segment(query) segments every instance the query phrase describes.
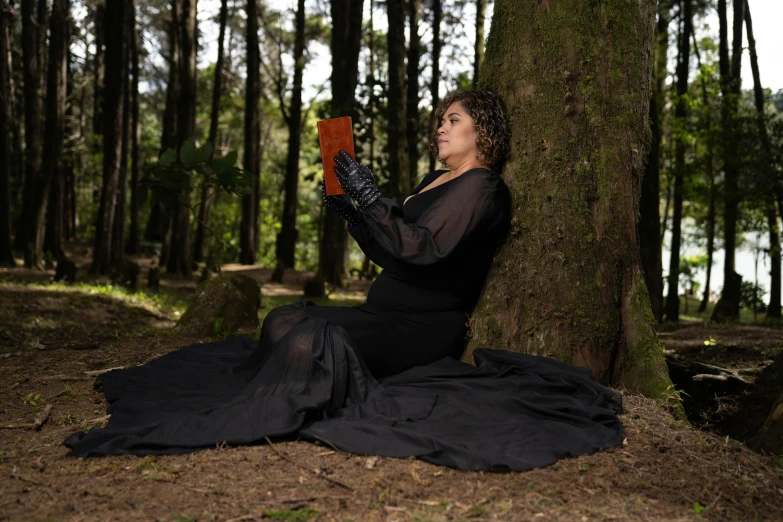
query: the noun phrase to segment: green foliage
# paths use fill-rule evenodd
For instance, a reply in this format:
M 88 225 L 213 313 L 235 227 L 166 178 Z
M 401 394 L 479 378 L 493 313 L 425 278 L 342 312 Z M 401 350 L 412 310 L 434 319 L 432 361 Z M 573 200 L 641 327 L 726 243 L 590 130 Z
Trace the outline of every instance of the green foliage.
M 223 323 L 224 321 L 223 317 L 216 317 L 214 321 L 213 329 L 215 337 L 221 337 L 225 334 L 224 329 Z
M 173 203 L 177 201 L 175 197 L 184 191 L 191 192 L 195 189 L 199 182 L 233 195 L 243 195 L 249 192 L 250 180 L 249 174 L 236 165 L 238 153 L 234 150 L 222 157 L 212 158 L 212 146 L 209 142 L 197 149 L 193 139 L 187 139 L 182 144 L 178 152 L 169 148 L 161 153 L 158 163 L 148 167 L 144 184 L 159 194 L 162 200 Z
M 744 281 L 741 283 L 740 294 L 740 307 L 752 310 L 759 310 L 763 311 L 764 305 L 763 296 L 765 292 L 764 288 L 760 285 L 756 285 L 752 282 L 748 281 Z
M 40 402 L 40 404 L 46 404 L 46 399 L 39 393 L 29 393 L 23 398 L 23 403 L 29 405 L 34 406 L 38 406 Z

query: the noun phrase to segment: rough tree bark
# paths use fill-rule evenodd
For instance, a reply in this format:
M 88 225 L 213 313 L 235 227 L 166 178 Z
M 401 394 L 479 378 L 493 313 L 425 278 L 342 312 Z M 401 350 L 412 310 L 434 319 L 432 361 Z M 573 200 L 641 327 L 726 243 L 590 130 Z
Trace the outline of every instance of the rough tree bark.
M 388 28 L 387 38 L 388 50 L 388 100 L 387 104 L 388 116 L 388 137 L 387 144 L 389 156 L 388 166 L 389 176 L 390 197 L 396 197 L 406 193 L 410 188 L 409 177 L 404 174 L 409 173 L 407 144 L 404 133 L 405 109 L 405 52 L 404 17 L 403 0 L 387 0 Z
M 180 73 L 181 49 L 181 40 L 179 31 L 181 12 L 181 6 L 179 2 L 172 0 L 170 10 L 171 15 L 168 25 L 169 54 L 168 59 L 168 78 L 166 94 L 166 103 L 163 118 L 163 125 L 161 137 L 161 151 L 171 148 L 175 150 L 179 148 L 177 141 L 178 117 L 178 103 L 181 87 Z M 153 192 L 151 199 L 151 209 L 144 235 L 145 239 L 149 241 L 158 241 L 161 245 L 161 253 L 159 257 L 159 267 L 167 264 L 169 254 L 170 234 L 173 210 L 166 204 Z
M 430 87 L 430 92 L 432 100 L 432 109 L 430 117 L 430 131 L 436 127 L 435 112 L 440 102 L 439 92 L 440 76 L 440 58 L 441 50 L 440 27 L 442 20 L 442 11 L 441 0 L 432 0 L 432 31 L 433 35 L 431 56 L 432 60 L 432 71 Z M 430 158 L 429 171 L 434 171 L 436 167 L 437 156 L 430 150 Z
M 105 35 L 104 25 L 105 21 L 105 6 L 102 2 L 95 6 L 94 15 L 95 39 L 95 53 L 93 57 L 93 134 L 97 136 L 102 136 L 104 127 L 104 118 L 103 114 L 104 102 L 104 92 L 105 70 L 104 57 Z M 98 143 L 96 139 L 95 143 L 96 147 Z
M 363 0 L 334 0 L 330 3 L 333 23 L 331 41 L 332 70 L 331 75 L 332 97 L 332 114 L 337 115 L 350 115 L 355 117 L 355 92 L 358 80 L 359 51 L 361 43 Z M 345 254 L 347 246 L 347 229 L 345 221 L 335 213 L 327 211 L 324 215 L 323 233 L 319 254 L 319 281 L 335 286 L 342 287 L 345 274 Z
M 108 274 L 111 268 L 112 258 L 112 244 L 113 221 L 117 200 L 122 142 L 123 116 L 123 82 L 127 83 L 127 78 L 123 78 L 126 37 L 126 0 L 112 0 L 106 4 L 104 26 L 106 28 L 105 73 L 106 80 L 103 113 L 104 119 L 103 157 L 103 179 L 100 202 L 96 225 L 95 245 L 91 273 Z
M 739 177 L 740 161 L 738 147 L 738 135 L 737 112 L 741 81 L 742 28 L 744 16 L 744 0 L 733 0 L 733 33 L 731 61 L 729 63 L 726 6 L 726 0 L 718 0 L 719 27 L 719 62 L 722 97 L 722 151 L 724 167 L 724 284 L 720 299 L 713 310 L 711 322 L 739 321 L 739 312 L 740 290 L 742 277 L 735 272 L 736 234 L 740 200 L 739 191 Z
M 670 383 L 640 264 L 636 227 L 639 192 L 648 137 L 649 105 L 656 5 L 654 0 L 589 2 L 570 0 L 543 3 L 536 0 L 497 0 L 480 85 L 502 95 L 509 107 L 512 130 L 512 155 L 504 174 L 514 202 L 511 235 L 497 256 L 471 323 L 472 334 L 465 357 L 469 357 L 475 347 L 487 346 L 552 357 L 592 369 L 595 380 L 661 398 Z
M 7 107 L 10 156 L 9 157 L 9 183 L 11 198 L 14 203 L 11 217 L 12 223 L 19 211 L 16 201 L 21 201 L 20 196 L 21 190 L 24 180 L 24 161 L 23 134 L 24 106 L 20 97 L 20 83 L 18 79 L 23 68 L 22 62 L 19 26 L 15 19 L 19 17 L 19 8 L 14 8 L 14 2 L 10 1 L 8 4 L 11 11 L 7 20 L 5 36 L 6 40 L 8 83 L 8 103 Z
M 10 16 L 6 9 L 5 0 L 0 0 L 0 266 L 16 266 L 13 258 L 11 240 L 10 171 L 9 159 L 10 155 L 8 133 L 10 113 L 9 114 L 8 81 L 9 76 L 6 43 L 6 28 L 7 20 Z
M 747 1 L 744 15 L 748 42 L 748 47 L 754 84 L 754 98 L 757 116 L 757 122 L 762 152 L 762 163 L 764 174 L 770 185 L 774 185 L 775 181 L 772 169 L 772 149 L 766 123 L 765 111 L 764 107 L 765 103 L 763 88 L 761 82 L 749 3 Z M 765 317 L 772 319 L 781 319 L 781 249 L 777 213 L 773 194 L 770 190 L 766 195 L 765 206 L 769 230 L 771 283 L 770 288 L 770 300 Z
M 485 35 L 484 29 L 487 3 L 487 0 L 476 0 L 476 24 L 475 31 L 474 56 L 473 87 L 476 88 L 479 80 L 481 65 L 484 59 Z
M 45 108 L 46 119 L 44 131 L 43 160 L 40 176 L 37 182 L 27 231 L 24 251 L 25 267 L 41 267 L 43 259 L 43 248 L 45 217 L 48 198 L 52 182 L 61 175 L 61 170 L 66 74 L 67 67 L 66 48 L 68 44 L 66 19 L 69 11 L 67 0 L 54 0 L 50 20 L 50 37 Z
M 133 6 L 130 24 L 130 33 L 131 81 L 130 85 L 131 121 L 131 179 L 130 188 L 131 192 L 130 213 L 130 224 L 126 252 L 130 254 L 141 254 L 140 208 L 141 190 L 140 184 L 140 141 L 141 137 L 139 87 L 139 35 L 136 25 L 136 13 L 135 6 Z
M 23 250 L 27 240 L 26 235 L 31 217 L 35 183 L 38 178 L 41 164 L 40 101 L 38 90 L 39 82 L 39 59 L 37 22 L 33 2 L 21 2 L 23 66 L 25 127 L 25 175 L 22 194 L 22 206 L 14 240 L 14 249 Z
M 122 76 L 122 134 L 120 152 L 117 200 L 113 221 L 112 243 L 111 247 L 112 263 L 118 266 L 124 265 L 125 243 L 125 229 L 127 210 L 128 172 L 128 153 L 130 146 L 130 88 L 129 83 L 130 59 L 130 48 L 133 35 L 131 20 L 135 15 L 135 11 L 133 7 L 133 0 L 126 0 L 126 6 L 125 31 L 126 35 L 123 47 Z
M 197 0 L 175 0 L 181 8 L 178 31 L 181 45 L 180 50 L 179 75 L 180 79 L 180 93 L 177 103 L 177 147 L 179 148 L 184 141 L 195 137 L 196 91 L 197 15 Z M 185 189 L 177 195 L 176 203 L 172 209 L 171 235 L 166 268 L 168 273 L 190 276 L 192 272 L 192 263 L 190 255 L 190 191 Z
M 259 147 L 260 133 L 260 116 L 259 111 L 260 89 L 260 55 L 258 35 L 258 17 L 256 0 L 248 0 L 246 5 L 247 23 L 246 43 L 247 47 L 247 65 L 244 126 L 244 145 L 243 168 L 251 176 L 252 184 L 250 194 L 245 195 L 242 199 L 242 215 L 240 233 L 240 263 L 247 264 L 255 264 L 257 238 L 255 237 L 258 203 L 255 197 L 258 192 L 260 161 Z
M 302 114 L 302 79 L 305 62 L 304 58 L 305 38 L 305 5 L 304 0 L 299 0 L 295 18 L 294 73 L 291 100 L 288 111 L 284 114 L 289 130 L 285 180 L 284 185 L 284 199 L 281 229 L 277 237 L 276 248 L 277 265 L 273 279 L 282 282 L 284 268 L 294 268 L 295 249 L 298 232 L 296 226 L 296 216 L 298 197 L 299 165 L 301 142 Z M 283 103 L 281 98 L 281 108 L 285 109 Z
M 407 55 L 406 110 L 406 135 L 408 151 L 408 182 L 410 187 L 415 186 L 418 182 L 419 144 L 420 140 L 419 121 L 419 71 L 420 53 L 419 18 L 420 0 L 409 0 L 408 4 L 409 32 L 409 41 Z
M 651 136 L 650 149 L 646 163 L 646 169 L 642 181 L 640 201 L 640 216 L 637 231 L 639 237 L 642 266 L 651 303 L 652 311 L 658 323 L 662 321 L 663 307 L 662 260 L 660 230 L 660 176 L 663 109 L 665 105 L 665 82 L 667 74 L 667 61 L 670 7 L 659 2 L 657 14 L 658 15 L 653 70 L 653 94 L 650 101 L 650 124 Z
M 213 87 L 209 134 L 208 140 L 213 149 L 213 157 L 218 147 L 217 138 L 220 110 L 220 100 L 222 92 L 222 81 L 224 58 L 224 43 L 228 11 L 227 0 L 222 0 L 219 15 L 218 51 L 213 80 Z M 208 224 L 211 207 L 217 195 L 213 188 L 204 184 L 201 189 L 198 219 L 193 249 L 193 255 L 194 261 L 203 261 L 206 236 L 206 228 Z
M 667 321 L 677 322 L 679 318 L 679 290 L 680 252 L 682 233 L 682 219 L 684 192 L 686 135 L 685 130 L 689 113 L 687 96 L 690 56 L 690 34 L 692 30 L 692 0 L 682 0 L 682 28 L 679 35 L 676 96 L 674 118 L 675 134 L 674 132 L 675 146 L 674 183 L 673 198 L 672 235 L 670 250 L 670 260 L 668 280 L 668 293 L 665 305 L 665 313 Z

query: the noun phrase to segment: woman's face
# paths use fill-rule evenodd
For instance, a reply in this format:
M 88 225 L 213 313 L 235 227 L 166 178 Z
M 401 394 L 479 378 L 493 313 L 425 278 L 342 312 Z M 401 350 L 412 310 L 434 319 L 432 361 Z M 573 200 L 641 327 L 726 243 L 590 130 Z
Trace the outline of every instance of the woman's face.
M 453 170 L 471 162 L 475 162 L 479 152 L 477 144 L 477 133 L 474 127 L 474 121 L 460 103 L 454 102 L 444 112 L 438 128 L 438 145 L 439 157 Z

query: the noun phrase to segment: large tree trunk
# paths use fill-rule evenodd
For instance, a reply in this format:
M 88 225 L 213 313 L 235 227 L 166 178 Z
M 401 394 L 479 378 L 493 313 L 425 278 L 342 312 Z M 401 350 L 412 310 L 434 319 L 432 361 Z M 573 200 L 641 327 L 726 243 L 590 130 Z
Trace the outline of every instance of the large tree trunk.
M 361 46 L 363 0 L 334 0 L 330 3 L 333 24 L 331 38 L 332 71 L 331 75 L 332 97 L 332 114 L 356 116 L 355 103 L 355 94 L 358 78 L 359 51 Z M 324 222 L 319 255 L 319 279 L 324 283 L 339 287 L 343 286 L 346 269 L 345 261 L 348 235 L 345 220 L 333 212 L 325 211 Z
M 250 193 L 242 198 L 242 215 L 240 233 L 240 263 L 251 265 L 255 263 L 257 239 L 255 234 L 258 217 L 258 201 L 255 197 L 258 193 L 260 162 L 259 146 L 260 134 L 260 116 L 259 111 L 260 89 L 260 55 L 258 35 L 258 17 L 256 0 L 248 0 L 246 5 L 247 17 L 247 31 L 246 35 L 247 55 L 247 65 L 244 126 L 244 150 L 243 165 L 244 169 L 251 177 L 251 188 Z
M 749 3 L 747 1 L 744 16 L 748 41 L 748 47 L 754 84 L 754 98 L 757 116 L 757 123 L 761 145 L 763 173 L 770 187 L 776 185 L 775 174 L 772 170 L 772 149 L 766 123 L 764 108 L 765 102 L 763 88 L 760 81 L 760 75 Z M 766 316 L 771 319 L 781 319 L 781 249 L 776 208 L 773 193 L 769 192 L 766 198 L 766 211 L 769 231 L 771 275 L 770 300 L 767 310 Z
M 97 136 L 103 136 L 104 130 L 104 118 L 103 111 L 104 105 L 105 69 L 104 56 L 105 36 L 106 36 L 104 27 L 105 21 L 105 5 L 99 2 L 94 11 L 95 42 L 95 54 L 93 58 L 93 134 Z M 97 140 L 95 143 L 97 149 Z
M 722 149 L 724 168 L 724 241 L 725 248 L 724 277 L 724 284 L 721 296 L 713 311 L 711 321 L 739 321 L 739 309 L 741 276 L 735 272 L 736 232 L 739 210 L 739 177 L 740 161 L 738 147 L 738 134 L 737 111 L 741 82 L 742 27 L 744 16 L 744 0 L 733 0 L 733 36 L 731 61 L 729 63 L 726 6 L 726 0 L 718 0 L 719 25 L 719 63 L 721 80 L 723 141 Z
M 214 156 L 218 148 L 217 138 L 220 110 L 220 100 L 222 92 L 222 79 L 224 63 L 224 43 L 227 20 L 227 0 L 222 0 L 219 15 L 219 26 L 218 51 L 214 74 L 210 124 L 208 141 L 212 146 Z M 206 235 L 211 207 L 217 195 L 213 188 L 204 183 L 201 189 L 201 196 L 199 206 L 199 211 L 193 250 L 194 261 L 203 261 Z
M 476 88 L 479 80 L 481 67 L 484 57 L 484 49 L 485 45 L 484 28 L 487 4 L 487 0 L 476 0 L 476 24 L 475 31 L 474 56 L 473 87 Z
M 122 266 L 125 252 L 125 228 L 127 209 L 128 165 L 128 154 L 130 142 L 130 112 L 129 61 L 131 41 L 133 37 L 131 19 L 136 15 L 133 6 L 133 0 L 126 0 L 126 36 L 123 48 L 122 89 L 122 132 L 117 200 L 113 221 L 112 244 L 111 248 L 113 264 Z
M 662 4 L 658 4 L 657 41 L 655 48 L 653 72 L 653 85 L 654 91 L 650 101 L 650 115 L 651 143 L 641 188 L 640 205 L 640 217 L 637 231 L 639 238 L 642 265 L 653 314 L 659 324 L 662 320 L 663 309 L 662 261 L 660 231 L 660 176 L 663 111 L 665 104 L 665 81 L 667 74 L 667 64 L 669 13 L 670 8 Z
M 182 7 L 178 1 L 171 1 L 171 16 L 168 26 L 169 52 L 168 61 L 169 65 L 166 98 L 161 139 L 161 150 L 172 149 L 178 150 L 180 146 L 177 142 L 178 120 L 178 103 L 181 87 L 180 71 L 181 51 L 181 37 L 179 32 L 181 12 Z M 164 203 L 153 191 L 151 199 L 151 209 L 144 235 L 145 239 L 149 241 L 159 241 L 161 245 L 161 253 L 159 257 L 159 266 L 166 266 L 169 256 L 170 234 L 173 214 L 175 209 Z
M 9 159 L 9 180 L 10 194 L 13 202 L 11 214 L 11 221 L 15 222 L 20 209 L 16 202 L 21 201 L 21 189 L 24 179 L 24 149 L 22 143 L 23 136 L 24 106 L 21 101 L 18 77 L 23 69 L 22 65 L 21 47 L 18 43 L 19 39 L 18 25 L 13 18 L 19 16 L 19 9 L 12 11 L 6 23 L 6 40 L 8 83 L 8 125 L 10 154 Z M 9 6 L 14 5 L 10 1 Z
M 684 192 L 686 132 L 677 132 L 674 138 L 676 140 L 675 153 L 672 230 L 671 251 L 668 281 L 668 293 L 665 304 L 667 321 L 677 322 L 679 318 L 679 279 L 682 218 Z M 690 54 L 690 34 L 692 30 L 692 0 L 683 0 L 682 28 L 679 35 L 679 48 L 678 53 L 676 103 L 674 118 L 676 128 L 684 128 L 687 124 L 688 112 L 687 101 Z
M 636 230 L 638 203 L 648 130 L 651 61 L 654 42 L 655 1 L 590 3 L 577 0 L 542 3 L 535 0 L 497 0 L 480 85 L 496 92 L 506 100 L 511 114 L 512 155 L 504 176 L 512 193 L 514 212 L 511 235 L 497 257 L 470 325 L 472 333 L 466 359 L 475 347 L 488 346 L 547 356 L 591 368 L 595 380 L 660 398 L 670 384 L 642 272 Z
M 41 172 L 34 196 L 31 217 L 26 235 L 27 240 L 24 249 L 25 267 L 38 267 L 42 266 L 45 216 L 49 192 L 52 182 L 59 183 L 61 174 L 63 130 L 67 62 L 66 58 L 68 2 L 67 0 L 54 0 L 50 20 L 50 44 L 49 48 L 45 110 L 46 120 L 44 132 L 43 161 Z
M 136 12 L 135 5 L 132 5 L 130 24 L 130 35 L 131 78 L 130 91 L 131 115 L 131 179 L 130 188 L 131 192 L 130 213 L 130 223 L 128 240 L 126 248 L 126 252 L 130 254 L 140 254 L 141 250 L 140 244 L 141 240 L 140 220 L 141 188 L 139 184 L 140 180 L 140 144 L 141 134 L 139 96 L 139 36 L 136 26 Z
M 109 274 L 112 262 L 112 239 L 114 216 L 117 203 L 117 192 L 119 183 L 123 128 L 123 84 L 127 82 L 127 77 L 123 77 L 126 40 L 127 12 L 125 0 L 112 0 L 106 4 L 104 25 L 106 29 L 105 72 L 105 90 L 103 114 L 104 118 L 103 161 L 103 179 L 100 202 L 96 225 L 95 245 L 91 272 L 99 274 Z
M 420 52 L 419 21 L 420 0 L 409 0 L 409 38 L 407 67 L 406 122 L 406 134 L 409 157 L 409 178 L 408 182 L 410 187 L 415 186 L 418 182 L 419 144 L 419 70 Z
M 388 101 L 387 105 L 388 113 L 388 137 L 387 144 L 389 155 L 388 163 L 390 192 L 387 196 L 396 197 L 406 193 L 411 187 L 408 172 L 408 154 L 404 131 L 405 111 L 405 52 L 404 17 L 403 0 L 387 0 L 388 26 L 387 42 L 388 46 Z
M 10 152 L 8 135 L 10 114 L 9 109 L 8 89 L 9 77 L 6 43 L 6 29 L 7 21 L 10 17 L 10 13 L 6 11 L 5 0 L 0 0 L 0 266 L 16 266 L 12 255 L 11 234 L 10 177 L 10 166 L 9 162 Z
M 302 80 L 304 65 L 305 31 L 305 5 L 304 0 L 298 0 L 298 5 L 296 13 L 294 55 L 294 74 L 290 105 L 287 116 L 289 132 L 288 143 L 288 149 L 284 187 L 284 201 L 281 231 L 277 237 L 277 259 L 276 280 L 282 283 L 283 269 L 294 267 L 295 248 L 297 236 L 296 218 L 299 172 L 299 162 L 301 143 L 301 130 Z
M 16 229 L 16 235 L 14 241 L 14 249 L 23 250 L 27 241 L 26 235 L 31 217 L 36 182 L 38 178 L 41 164 L 40 102 L 38 90 L 39 84 L 39 60 L 37 24 L 33 2 L 21 2 L 24 94 L 25 128 L 25 171 L 22 196 L 22 206 Z
M 430 116 L 430 127 L 429 132 L 433 132 L 437 125 L 435 118 L 435 112 L 440 102 L 439 92 L 440 76 L 440 67 L 441 41 L 440 36 L 442 13 L 441 0 L 432 0 L 433 19 L 432 20 L 432 49 L 431 53 L 432 65 L 432 71 L 430 83 L 430 92 L 432 100 L 432 110 Z M 437 154 L 433 151 L 430 151 L 430 159 L 429 170 L 434 171 L 436 167 Z
M 179 68 L 180 82 L 180 93 L 177 103 L 177 148 L 185 141 L 195 136 L 196 88 L 197 17 L 197 0 L 175 0 L 181 8 L 178 31 L 181 44 Z M 190 276 L 192 272 L 190 253 L 190 192 L 184 189 L 177 197 L 177 201 L 172 211 L 171 236 L 167 262 L 167 273 Z

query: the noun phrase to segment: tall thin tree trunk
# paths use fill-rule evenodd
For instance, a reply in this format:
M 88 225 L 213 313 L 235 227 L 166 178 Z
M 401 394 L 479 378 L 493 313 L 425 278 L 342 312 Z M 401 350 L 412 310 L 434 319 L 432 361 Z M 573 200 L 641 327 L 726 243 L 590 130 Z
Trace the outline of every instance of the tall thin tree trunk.
M 511 234 L 496 258 L 473 318 L 467 357 L 475 346 L 489 346 L 548 356 L 590 368 L 596 381 L 631 389 L 659 399 L 671 385 L 641 271 L 636 226 L 638 203 L 648 132 L 651 60 L 654 41 L 655 1 L 599 3 L 576 0 L 543 3 L 536 0 L 496 0 L 480 87 L 499 93 L 510 105 L 512 155 L 504 172 L 514 201 L 525 201 L 514 215 Z
M 22 197 L 22 206 L 14 240 L 14 249 L 23 250 L 28 240 L 26 236 L 31 218 L 36 181 L 39 175 L 41 164 L 41 150 L 42 145 L 40 127 L 39 68 L 38 34 L 36 16 L 33 2 L 21 2 L 24 94 L 25 128 L 25 170 Z
M 301 129 L 302 81 L 304 65 L 305 31 L 305 0 L 298 0 L 295 25 L 294 64 L 294 73 L 290 107 L 288 111 L 288 125 L 289 129 L 288 148 L 284 186 L 284 199 L 281 231 L 277 237 L 277 264 L 275 278 L 278 282 L 282 282 L 284 268 L 294 268 L 295 248 L 298 232 L 296 228 L 296 214 L 298 198 L 299 162 L 301 143 Z
M 141 136 L 139 90 L 139 36 L 136 24 L 136 9 L 133 0 L 130 0 L 131 4 L 130 35 L 131 78 L 130 91 L 131 115 L 131 178 L 130 188 L 131 192 L 130 213 L 130 223 L 128 240 L 126 248 L 126 252 L 130 254 L 139 254 L 141 250 L 140 244 L 141 240 L 140 219 L 141 189 L 139 185 L 141 168 L 140 161 L 140 142 Z
M 112 244 L 111 248 L 113 265 L 122 265 L 125 251 L 125 229 L 127 210 L 128 168 L 128 153 L 130 146 L 130 90 L 129 86 L 130 54 L 130 49 L 133 33 L 131 19 L 136 16 L 133 7 L 133 0 L 126 0 L 126 38 L 123 46 L 122 91 L 122 133 L 120 155 L 120 163 L 117 200 L 113 221 Z
M 363 0 L 334 0 L 330 3 L 333 24 L 331 38 L 332 71 L 331 76 L 332 100 L 332 114 L 356 116 L 355 101 L 355 92 L 358 81 L 359 51 L 361 43 Z M 319 253 L 319 272 L 318 277 L 321 282 L 339 287 L 343 285 L 346 270 L 345 255 L 347 244 L 347 227 L 344 219 L 332 212 L 325 211 L 323 233 Z
M 484 49 L 485 45 L 484 28 L 487 4 L 487 0 L 476 0 L 476 23 L 475 32 L 474 55 L 473 86 L 475 88 L 477 87 L 479 79 L 481 66 L 484 58 Z
M 679 285 L 680 255 L 685 167 L 685 132 L 676 132 L 673 204 L 671 251 L 668 282 L 668 293 L 665 304 L 666 320 L 675 322 L 679 321 Z M 688 116 L 687 99 L 690 56 L 690 33 L 692 29 L 692 0 L 683 0 L 682 28 L 679 37 L 679 43 L 677 73 L 677 84 L 675 114 L 675 127 L 680 128 L 686 126 Z
M 45 106 L 46 120 L 44 134 L 43 159 L 40 180 L 37 184 L 32 209 L 24 252 L 25 267 L 38 267 L 42 265 L 45 217 L 48 198 L 52 182 L 60 184 L 62 153 L 63 127 L 65 100 L 66 68 L 67 70 L 66 49 L 68 44 L 67 33 L 68 0 L 54 0 L 50 20 L 50 30 L 51 34 L 48 61 L 46 100 Z
M 182 7 L 178 30 L 181 44 L 181 59 L 179 63 L 180 85 L 180 95 L 177 101 L 177 148 L 186 140 L 195 136 L 196 84 L 197 14 L 197 0 L 174 0 Z M 190 192 L 184 189 L 178 196 L 175 205 L 172 209 L 171 236 L 167 262 L 167 273 L 190 276 L 192 269 L 190 254 Z
M 47 40 L 47 31 L 49 27 L 49 0 L 38 0 L 37 38 L 38 42 L 37 44 L 39 68 L 38 69 L 38 88 L 44 98 L 46 94 L 46 88 L 48 69 L 48 55 L 46 42 Z
M 411 188 L 409 177 L 404 174 L 408 173 L 408 154 L 404 131 L 405 111 L 405 52 L 404 17 L 403 0 L 387 0 L 388 28 L 387 40 L 388 48 L 388 132 L 387 144 L 389 155 L 388 163 L 390 192 L 387 196 L 396 197 L 406 193 Z
M 123 84 L 127 82 L 127 77 L 123 77 L 126 39 L 127 25 L 126 21 L 127 13 L 125 0 L 112 0 L 106 4 L 104 26 L 107 30 L 106 35 L 105 76 L 106 80 L 103 112 L 104 120 L 103 159 L 103 179 L 100 202 L 96 225 L 95 245 L 91 272 L 99 274 L 109 274 L 112 262 L 112 241 L 114 217 L 116 209 L 122 151 L 123 117 Z
M 771 186 L 775 186 L 775 178 L 771 169 L 772 163 L 772 149 L 766 124 L 766 120 L 764 107 L 765 103 L 763 88 L 761 82 L 749 3 L 747 0 L 744 15 L 750 60 L 754 84 L 754 98 L 757 115 L 757 122 L 762 151 L 762 164 L 765 176 Z M 771 271 L 770 302 L 767 308 L 766 316 L 771 319 L 781 319 L 781 249 L 777 216 L 773 193 L 769 192 L 767 196 L 765 209 L 767 216 L 769 231 Z
M 431 54 L 432 60 L 432 70 L 430 88 L 430 92 L 432 100 L 432 109 L 430 117 L 430 132 L 434 132 L 437 124 L 435 120 L 435 112 L 440 102 L 439 92 L 440 76 L 440 66 L 441 42 L 440 34 L 442 19 L 442 11 L 441 0 L 432 0 L 433 19 L 432 20 L 432 50 Z M 434 171 L 436 167 L 437 153 L 434 151 L 430 151 L 430 161 L 429 170 Z
M 258 17 L 256 0 L 247 0 L 246 8 L 247 12 L 247 32 L 246 36 L 247 54 L 247 65 L 244 126 L 244 151 L 243 168 L 250 174 L 252 182 L 251 193 L 242 198 L 242 216 L 240 234 L 240 263 L 251 265 L 255 263 L 256 252 L 255 248 L 256 242 L 255 234 L 258 208 L 258 202 L 255 198 L 258 193 L 259 175 L 259 155 L 260 121 L 259 107 L 260 93 L 260 53 L 258 35 Z
M 662 322 L 663 310 L 662 258 L 660 227 L 660 176 L 662 129 L 663 127 L 662 114 L 665 103 L 665 81 L 667 74 L 667 60 L 670 7 L 659 3 L 653 73 L 654 90 L 650 103 L 651 144 L 646 164 L 646 170 L 642 181 L 640 201 L 640 217 L 637 231 L 640 243 L 641 261 L 653 313 L 658 323 Z
M 19 84 L 17 79 L 22 68 L 22 61 L 20 53 L 21 46 L 16 44 L 18 34 L 14 17 L 18 17 L 19 9 L 12 9 L 8 15 L 4 37 L 6 41 L 7 67 L 8 81 L 7 108 L 9 143 L 9 185 L 11 201 L 13 202 L 11 210 L 11 223 L 14 223 L 21 207 L 17 205 L 24 177 L 24 151 L 22 143 L 23 132 L 22 125 L 24 118 L 24 108 L 21 102 Z M 9 7 L 13 7 L 14 3 L 9 1 Z
M 713 311 L 711 321 L 739 321 L 739 311 L 740 291 L 742 276 L 735 272 L 736 232 L 739 213 L 739 165 L 737 109 L 741 83 L 742 28 L 744 16 L 744 0 L 733 0 L 733 33 L 731 63 L 729 62 L 727 32 L 726 0 L 718 0 L 718 8 L 720 29 L 719 56 L 719 64 L 721 77 L 723 141 L 722 148 L 724 168 L 724 249 L 725 253 L 724 270 L 724 284 L 721 296 Z
M 16 266 L 12 253 L 11 237 L 10 170 L 9 158 L 10 154 L 8 134 L 9 127 L 8 123 L 10 118 L 8 90 L 8 81 L 11 71 L 8 70 L 6 29 L 7 21 L 10 17 L 10 13 L 6 9 L 5 0 L 0 0 L 0 266 Z
M 216 154 L 218 147 L 217 138 L 220 110 L 220 100 L 222 92 L 222 81 L 224 62 L 224 44 L 227 20 L 227 0 L 222 0 L 219 15 L 219 26 L 218 51 L 213 80 L 212 102 L 209 135 L 208 139 L 213 149 L 212 155 Z M 206 228 L 208 224 L 211 207 L 217 195 L 213 188 L 205 184 L 201 188 L 201 196 L 199 206 L 199 211 L 193 250 L 194 261 L 203 261 L 206 238 Z
M 420 0 L 409 0 L 409 41 L 407 57 L 407 71 L 406 120 L 406 132 L 409 157 L 409 186 L 414 187 L 418 181 L 419 145 L 420 140 L 419 121 L 419 71 L 420 51 L 419 20 Z
M 63 205 L 63 240 L 69 240 L 75 238 L 76 232 L 74 219 L 76 202 L 75 173 L 75 144 L 77 140 L 75 136 L 73 107 L 74 109 L 74 101 L 73 54 L 70 50 L 70 42 L 67 51 L 66 94 L 66 107 L 64 129 L 64 142 L 70 144 L 67 153 L 63 153 L 63 180 L 64 184 Z M 69 36 L 78 32 L 75 24 L 72 21 L 69 25 Z
M 178 118 L 178 101 L 180 97 L 181 85 L 180 71 L 181 53 L 180 16 L 182 7 L 179 1 L 172 1 L 170 10 L 171 16 L 168 26 L 169 52 L 168 60 L 169 64 L 168 77 L 161 143 L 161 150 L 171 149 L 180 150 L 177 142 Z M 170 233 L 175 209 L 166 204 L 153 192 L 151 199 L 151 210 L 144 235 L 145 239 L 149 241 L 159 241 L 161 245 L 161 253 L 159 257 L 159 266 L 167 265 L 170 247 Z
M 104 61 L 105 31 L 104 27 L 105 21 L 105 6 L 102 2 L 95 6 L 94 15 L 95 39 L 95 53 L 93 57 L 93 135 L 97 136 L 103 136 L 104 126 L 104 118 L 103 114 L 104 100 L 105 65 Z M 96 148 L 100 149 L 97 139 L 94 143 Z

